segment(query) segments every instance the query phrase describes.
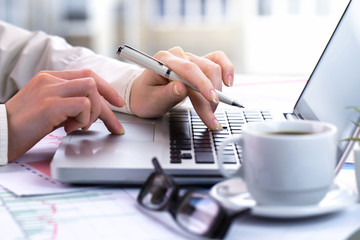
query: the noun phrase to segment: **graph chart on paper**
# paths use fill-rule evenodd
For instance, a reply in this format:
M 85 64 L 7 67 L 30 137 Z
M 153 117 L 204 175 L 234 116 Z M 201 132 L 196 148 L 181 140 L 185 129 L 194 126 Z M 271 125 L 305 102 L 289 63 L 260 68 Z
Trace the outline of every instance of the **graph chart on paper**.
M 131 189 L 121 189 L 112 188 L 108 189 L 94 189 L 87 191 L 72 193 L 20 198 L 13 195 L 5 190 L 0 189 L 0 200 L 22 230 L 25 239 L 63 239 L 72 240 L 85 239 L 89 240 L 94 239 L 120 239 L 133 239 L 136 232 L 136 239 L 148 239 L 149 234 L 156 239 L 182 239 L 172 232 L 167 230 L 166 228 L 162 229 L 160 224 L 140 212 L 133 194 L 139 190 Z M 141 226 L 141 231 L 139 232 L 138 226 Z
M 25 154 L 13 162 L 1 168 L 0 169 L 0 181 L 1 185 L 18 196 L 23 196 L 58 193 L 68 192 L 81 190 L 83 187 L 74 187 L 68 184 L 62 183 L 52 178 L 50 172 L 50 163 L 54 154 L 62 139 L 66 134 L 63 129 L 58 129 L 45 137 Z M 16 181 L 12 180 L 16 178 Z

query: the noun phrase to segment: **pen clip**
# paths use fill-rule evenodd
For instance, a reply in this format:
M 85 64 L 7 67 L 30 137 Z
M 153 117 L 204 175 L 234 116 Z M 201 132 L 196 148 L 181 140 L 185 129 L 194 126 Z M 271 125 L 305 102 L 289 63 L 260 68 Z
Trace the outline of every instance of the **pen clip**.
M 120 53 L 122 49 L 127 48 L 140 54 L 158 63 L 163 66 L 164 64 L 164 63 L 153 57 L 136 49 L 126 44 L 123 44 L 125 45 L 119 47 L 118 50 L 118 54 Z

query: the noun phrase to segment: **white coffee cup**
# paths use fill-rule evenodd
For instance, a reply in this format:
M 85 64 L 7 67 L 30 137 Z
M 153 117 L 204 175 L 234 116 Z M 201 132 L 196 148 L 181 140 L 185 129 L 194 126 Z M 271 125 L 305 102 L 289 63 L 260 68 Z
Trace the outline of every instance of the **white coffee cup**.
M 240 177 L 244 180 L 251 195 L 259 205 L 266 205 L 273 206 L 280 205 L 284 206 L 303 205 L 313 205 L 319 203 L 328 191 L 333 181 L 337 156 L 337 149 L 336 145 L 337 137 L 337 131 L 335 126 L 329 123 L 314 121 L 276 121 L 272 122 L 263 122 L 250 124 L 243 130 L 242 135 L 228 138 L 221 145 L 219 150 L 218 161 L 219 169 L 224 176 L 229 178 L 234 177 Z M 239 144 L 242 146 L 243 156 L 242 166 L 235 171 L 226 167 L 223 161 L 224 148 L 232 143 Z

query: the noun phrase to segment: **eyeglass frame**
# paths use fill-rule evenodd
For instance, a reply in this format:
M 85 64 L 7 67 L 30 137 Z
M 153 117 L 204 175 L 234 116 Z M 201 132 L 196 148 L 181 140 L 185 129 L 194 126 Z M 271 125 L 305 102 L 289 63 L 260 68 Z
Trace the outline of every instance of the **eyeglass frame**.
M 155 211 L 165 211 L 169 212 L 177 224 L 184 230 L 192 234 L 209 238 L 221 239 L 224 238 L 233 220 L 233 218 L 239 215 L 238 213 L 234 214 L 230 214 L 218 201 L 210 196 L 207 191 L 203 190 L 195 189 L 189 189 L 180 197 L 179 191 L 179 187 L 171 175 L 166 174 L 158 162 L 157 158 L 153 158 L 152 161 L 155 171 L 151 173 L 143 185 L 139 193 L 137 198 L 137 202 L 143 207 L 148 210 Z M 177 216 L 177 211 L 195 194 L 202 194 L 203 197 L 209 199 L 214 203 L 215 203 L 219 211 L 211 223 L 207 228 L 208 229 L 205 233 L 201 234 L 197 234 L 191 231 L 178 221 Z M 165 178 L 167 185 L 167 191 L 170 190 L 170 194 L 166 194 L 166 200 L 163 200 L 159 206 L 155 208 L 151 208 L 143 202 L 144 198 L 148 192 L 148 188 L 151 186 L 156 176 L 161 176 Z M 248 212 L 250 210 L 245 210 L 240 213 Z

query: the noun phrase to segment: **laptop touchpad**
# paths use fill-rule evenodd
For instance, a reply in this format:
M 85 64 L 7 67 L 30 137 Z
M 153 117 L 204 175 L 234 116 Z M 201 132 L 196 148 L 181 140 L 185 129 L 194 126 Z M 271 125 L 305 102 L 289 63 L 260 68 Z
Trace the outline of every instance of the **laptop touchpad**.
M 134 122 L 124 122 L 122 124 L 125 130 L 125 134 L 117 137 L 119 138 L 117 139 L 121 139 L 121 141 L 145 142 L 153 142 L 154 138 L 155 124 L 150 122 L 144 122 L 140 123 Z
M 102 122 L 94 122 L 91 126 L 87 131 L 76 131 L 71 134 L 72 136 L 69 142 L 73 142 L 76 138 L 76 141 L 80 140 L 85 139 L 92 141 L 97 141 L 101 139 L 102 141 L 121 142 L 153 142 L 154 140 L 155 123 L 151 122 L 121 122 L 121 123 L 125 130 L 125 134 L 119 135 L 111 134 L 106 127 Z

